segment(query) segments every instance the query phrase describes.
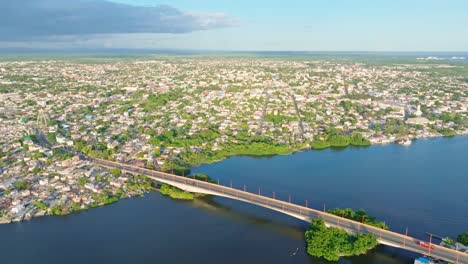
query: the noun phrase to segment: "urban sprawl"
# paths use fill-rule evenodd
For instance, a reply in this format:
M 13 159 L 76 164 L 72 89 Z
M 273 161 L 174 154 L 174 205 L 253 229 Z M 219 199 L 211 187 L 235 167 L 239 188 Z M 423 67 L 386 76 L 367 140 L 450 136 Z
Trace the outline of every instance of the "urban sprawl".
M 0 223 L 7 223 L 44 215 L 61 215 L 113 202 L 120 198 L 138 195 L 153 189 L 154 185 L 145 177 L 102 168 L 94 165 L 87 157 L 101 158 L 148 168 L 179 173 L 195 165 L 218 161 L 233 155 L 263 155 L 286 154 L 301 150 L 389 143 L 393 142 L 409 144 L 412 139 L 467 134 L 468 76 L 465 64 L 446 60 L 391 63 L 369 63 L 343 58 L 321 58 L 309 59 L 245 57 L 149 56 L 142 58 L 78 58 L 71 60 L 58 59 L 0 60 Z

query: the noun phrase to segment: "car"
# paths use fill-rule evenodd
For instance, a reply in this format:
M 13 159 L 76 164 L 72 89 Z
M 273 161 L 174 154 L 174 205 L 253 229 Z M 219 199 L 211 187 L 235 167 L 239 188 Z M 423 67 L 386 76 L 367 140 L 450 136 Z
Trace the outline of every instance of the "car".
M 419 241 L 418 244 L 419 246 L 432 250 L 434 249 L 434 246 L 431 244 L 421 241 Z

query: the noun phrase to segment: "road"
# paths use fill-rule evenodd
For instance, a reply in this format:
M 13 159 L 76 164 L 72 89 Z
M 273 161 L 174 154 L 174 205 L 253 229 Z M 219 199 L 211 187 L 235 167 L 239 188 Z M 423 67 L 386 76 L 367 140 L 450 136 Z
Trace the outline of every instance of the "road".
M 434 244 L 431 244 L 434 249 L 427 249 L 418 245 L 421 240 L 391 231 L 378 228 L 340 217 L 314 209 L 269 197 L 212 183 L 166 173 L 99 159 L 91 159 L 89 160 L 97 165 L 109 168 L 117 168 L 130 173 L 141 174 L 146 176 L 156 181 L 166 183 L 188 191 L 197 192 L 221 196 L 250 203 L 284 213 L 308 222 L 313 218 L 323 218 L 328 225 L 346 230 L 353 233 L 361 233 L 365 234 L 369 233 L 375 235 L 380 243 L 386 245 L 400 248 L 453 263 L 468 264 L 468 254 Z
M 298 120 L 299 127 L 300 139 L 303 140 L 304 138 L 304 131 L 302 118 L 298 106 L 295 96 L 293 92 L 291 92 L 290 95 L 292 99 L 295 109 Z M 290 89 L 292 90 L 291 86 Z

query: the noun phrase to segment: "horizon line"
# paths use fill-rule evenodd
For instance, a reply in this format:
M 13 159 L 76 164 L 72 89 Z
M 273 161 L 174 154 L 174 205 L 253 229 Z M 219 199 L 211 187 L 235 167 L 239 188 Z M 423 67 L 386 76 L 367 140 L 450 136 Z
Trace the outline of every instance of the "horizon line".
M 114 51 L 116 52 L 120 51 L 137 52 L 188 52 L 211 53 L 270 53 L 278 53 L 282 52 L 295 53 L 468 53 L 468 50 L 464 51 L 438 50 L 376 50 L 254 50 L 256 49 L 248 50 L 229 50 L 207 49 L 181 49 L 159 48 L 31 48 L 17 47 L 0 47 L 0 53 L 7 54 L 2 52 L 13 51 L 11 54 L 15 54 L 14 51 L 22 53 L 33 52 L 31 53 L 38 52 L 50 53 L 59 52 L 110 52 Z

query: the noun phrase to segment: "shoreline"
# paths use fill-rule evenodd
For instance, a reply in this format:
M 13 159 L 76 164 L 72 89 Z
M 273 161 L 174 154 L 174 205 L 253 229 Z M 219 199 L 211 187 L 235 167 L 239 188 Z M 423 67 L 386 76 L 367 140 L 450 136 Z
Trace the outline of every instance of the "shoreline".
M 249 154 L 247 155 L 239 154 L 235 154 L 218 159 L 194 164 L 190 164 L 186 169 L 191 169 L 196 168 L 201 166 L 215 163 L 220 162 L 229 158 L 236 157 L 266 158 L 270 157 L 281 156 L 286 156 L 294 154 L 298 152 L 305 151 L 322 151 L 328 149 L 344 150 L 348 148 L 367 148 L 375 146 L 383 146 L 393 144 L 402 145 L 397 143 L 396 143 L 400 138 L 391 141 L 378 143 L 374 142 L 369 145 L 356 146 L 350 144 L 346 146 L 330 146 L 323 148 L 314 148 L 310 146 L 303 148 L 298 148 L 291 151 L 287 153 L 281 153 L 265 154 L 253 155 Z M 426 140 L 442 138 L 452 138 L 459 137 L 468 136 L 468 130 L 452 136 L 437 135 L 421 137 L 412 137 L 411 140 L 412 142 L 418 140 Z M 410 145 L 406 145 L 406 147 L 410 147 Z
M 184 199 L 172 197 L 161 192 L 161 187 L 155 187 L 151 190 L 141 193 L 122 197 L 118 197 L 118 199 L 109 203 L 102 204 L 94 206 L 87 206 L 81 209 L 72 211 L 62 214 L 54 214 L 51 207 L 46 210 L 40 210 L 36 211 L 33 215 L 27 216 L 27 212 L 19 218 L 11 219 L 4 219 L 0 218 L 0 225 L 18 223 L 29 221 L 35 218 L 48 217 L 60 217 L 74 215 L 74 214 L 114 204 L 124 199 L 132 199 L 138 197 L 143 197 L 149 193 L 158 193 L 162 196 L 174 201 L 187 201 L 189 202 L 199 198 L 205 197 L 207 195 L 198 194 L 194 194 L 180 190 L 181 193 L 185 193 L 194 195 L 192 199 Z
M 34 215 L 30 216 L 26 216 L 27 212 L 20 218 L 21 220 L 17 221 L 14 219 L 6 219 L 0 218 L 0 224 L 8 224 L 18 222 L 28 221 L 34 218 L 45 216 L 60 216 L 71 215 L 75 213 L 115 203 L 122 199 L 126 199 L 135 197 L 143 195 L 150 192 L 159 192 L 160 194 L 169 198 L 172 200 L 185 200 L 175 198 L 162 194 L 159 188 L 154 187 L 151 191 L 145 191 L 124 197 L 120 197 L 115 201 L 111 203 L 102 204 L 94 206 L 89 206 L 84 209 L 72 211 L 65 214 L 61 214 L 57 215 L 51 212 L 52 207 L 47 210 L 41 210 L 37 211 Z M 383 146 L 393 144 L 397 144 L 395 139 L 395 141 L 377 144 L 375 143 L 367 146 L 354 146 L 350 145 L 342 147 L 335 147 L 331 146 L 326 148 L 320 149 L 315 149 L 310 147 L 292 150 L 291 152 L 285 153 L 272 154 L 264 155 L 234 155 L 225 157 L 219 160 L 213 161 L 211 162 L 198 164 L 190 166 L 188 169 L 193 169 L 199 167 L 203 165 L 207 165 L 222 161 L 234 157 L 244 157 L 261 158 L 279 156 L 285 156 L 292 155 L 298 152 L 307 151 L 321 151 L 327 149 L 341 149 L 343 150 L 349 148 L 366 148 L 374 146 Z M 468 136 L 468 131 L 462 134 L 458 134 L 454 136 L 441 136 L 439 135 L 431 137 L 424 137 L 414 138 L 413 140 L 433 139 L 444 138 L 451 138 L 463 136 Z M 194 199 L 199 198 L 196 195 Z M 402 146 L 405 147 L 411 147 L 409 146 Z

